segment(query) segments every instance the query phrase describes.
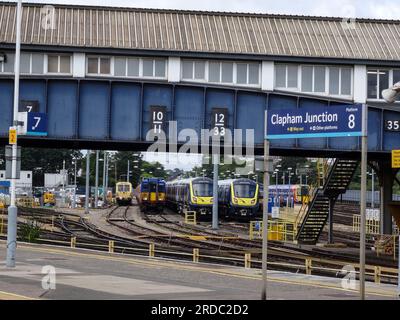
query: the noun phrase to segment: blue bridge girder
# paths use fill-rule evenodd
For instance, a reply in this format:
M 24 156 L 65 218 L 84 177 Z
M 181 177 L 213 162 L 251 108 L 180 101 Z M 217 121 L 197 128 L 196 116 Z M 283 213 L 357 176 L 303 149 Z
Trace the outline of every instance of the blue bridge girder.
M 211 129 L 211 114 L 213 108 L 226 108 L 228 118 L 227 129 L 255 129 L 256 154 L 262 153 L 264 128 L 264 109 L 295 108 L 313 105 L 323 107 L 342 104 L 352 104 L 347 102 L 279 92 L 270 92 L 192 84 L 94 79 L 31 78 L 21 78 L 20 91 L 20 100 L 33 100 L 39 102 L 39 111 L 48 114 L 48 137 L 34 137 L 20 136 L 19 142 L 22 146 L 145 151 L 151 142 L 145 140 L 146 134 L 150 128 L 150 106 L 165 106 L 167 121 L 177 121 L 178 131 L 187 128 L 194 129 L 198 134 L 202 128 Z M 360 138 L 355 137 L 347 138 L 324 138 L 279 140 L 271 141 L 271 153 L 277 155 L 334 156 L 349 157 L 358 157 L 360 149 Z M 384 120 L 399 118 L 400 112 L 385 110 L 379 107 L 370 107 L 368 117 L 368 149 L 372 157 L 387 157 L 392 149 L 400 149 L 400 133 L 384 132 Z M 13 98 L 13 78 L 0 78 L 0 140 L 3 145 L 7 144 L 8 130 L 12 122 Z

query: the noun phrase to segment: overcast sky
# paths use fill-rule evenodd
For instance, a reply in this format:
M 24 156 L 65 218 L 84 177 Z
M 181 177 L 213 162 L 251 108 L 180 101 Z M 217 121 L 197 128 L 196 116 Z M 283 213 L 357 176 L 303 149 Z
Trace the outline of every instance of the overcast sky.
M 400 19 L 400 2 L 393 0 L 292 0 L 193 0 L 87 0 L 83 1 L 73 0 L 32 0 L 22 2 L 65 4 L 80 4 L 100 6 L 132 7 L 143 8 L 158 8 L 200 10 L 215 11 L 248 12 L 309 15 L 367 18 Z

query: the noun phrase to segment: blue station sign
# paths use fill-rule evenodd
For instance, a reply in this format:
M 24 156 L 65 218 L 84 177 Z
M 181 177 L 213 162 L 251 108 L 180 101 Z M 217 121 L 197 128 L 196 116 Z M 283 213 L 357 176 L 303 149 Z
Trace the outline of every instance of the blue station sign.
M 342 105 L 323 108 L 319 107 L 304 107 L 296 109 L 269 110 L 267 113 L 267 130 L 265 138 L 270 139 L 306 138 L 327 137 L 341 137 L 362 136 L 362 113 L 363 105 L 357 104 L 355 105 Z
M 27 126 L 26 131 L 27 135 L 43 136 L 47 136 L 47 114 L 44 113 L 30 112 L 27 115 Z

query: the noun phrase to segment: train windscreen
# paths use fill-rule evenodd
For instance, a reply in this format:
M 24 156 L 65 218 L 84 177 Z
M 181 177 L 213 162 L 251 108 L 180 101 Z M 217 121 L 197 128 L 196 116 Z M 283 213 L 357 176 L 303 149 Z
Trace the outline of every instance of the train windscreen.
M 201 197 L 212 197 L 213 195 L 213 185 L 207 182 L 196 182 L 198 183 L 193 183 L 193 190 L 194 196 Z
M 159 184 L 158 187 L 158 192 L 163 193 L 167 192 L 166 191 L 166 187 L 165 184 Z
M 130 190 L 130 186 L 128 185 L 119 185 L 118 188 L 118 192 L 129 192 Z
M 254 198 L 255 196 L 256 190 L 256 186 L 255 184 L 245 183 L 237 183 L 239 184 L 234 184 L 234 193 L 235 197 L 240 198 Z

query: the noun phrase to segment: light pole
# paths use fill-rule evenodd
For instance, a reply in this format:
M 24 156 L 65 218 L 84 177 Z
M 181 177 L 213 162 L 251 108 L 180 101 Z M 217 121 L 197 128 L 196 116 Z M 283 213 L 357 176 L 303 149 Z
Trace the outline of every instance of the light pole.
M 10 268 L 15 268 L 15 259 L 17 239 L 17 218 L 16 195 L 16 185 L 17 163 L 17 141 L 14 142 L 16 143 L 12 145 L 12 175 L 10 192 L 11 194 L 10 205 L 8 209 L 7 238 L 7 251 L 6 266 Z M 14 65 L 15 74 L 14 89 L 13 114 L 13 128 L 17 130 L 18 122 L 19 92 L 20 64 L 20 55 L 21 33 L 22 0 L 18 0 L 17 7 L 16 36 L 15 64 Z
M 280 202 L 280 200 L 278 196 L 278 185 L 279 173 L 279 169 L 275 169 L 275 186 L 276 188 L 275 193 L 276 191 L 275 196 L 275 206 L 279 206 L 278 205 Z
M 103 166 L 103 177 L 102 181 L 103 193 L 103 204 L 106 204 L 106 173 L 107 167 L 106 169 L 107 163 L 107 151 L 104 151 L 103 160 L 104 161 Z
M 289 207 L 289 202 L 291 205 L 291 173 L 292 169 L 290 166 L 288 169 L 288 184 L 289 182 L 288 194 L 287 207 Z
M 85 214 L 89 214 L 89 197 L 90 179 L 90 150 L 87 150 L 86 161 L 86 179 L 85 198 Z
M 96 150 L 96 160 L 95 177 L 95 203 L 94 208 L 98 209 L 98 183 L 99 165 L 99 150 Z
M 72 206 L 75 210 L 76 206 L 76 196 L 77 180 L 76 178 L 77 174 L 77 160 L 78 159 L 74 158 L 74 185 L 73 202 Z

